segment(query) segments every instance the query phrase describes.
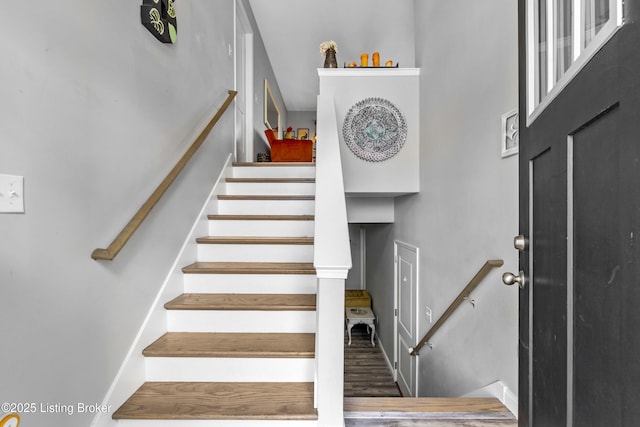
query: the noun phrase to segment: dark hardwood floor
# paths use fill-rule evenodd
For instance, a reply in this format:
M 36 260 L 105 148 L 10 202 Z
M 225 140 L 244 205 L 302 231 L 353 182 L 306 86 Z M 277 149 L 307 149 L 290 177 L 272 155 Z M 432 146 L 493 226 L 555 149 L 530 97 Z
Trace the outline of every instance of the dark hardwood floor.
M 345 397 L 401 397 L 400 391 L 393 379 L 392 373 L 377 342 L 375 347 L 371 346 L 370 336 L 367 331 L 366 325 L 355 325 L 352 330 L 352 345 L 348 346 L 348 337 L 345 329 L 345 369 L 344 392 Z

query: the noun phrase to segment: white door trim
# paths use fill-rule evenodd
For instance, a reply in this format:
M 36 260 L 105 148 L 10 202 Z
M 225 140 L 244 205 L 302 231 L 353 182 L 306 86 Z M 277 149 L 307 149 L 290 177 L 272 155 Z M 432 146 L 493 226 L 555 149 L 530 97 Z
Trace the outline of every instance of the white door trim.
M 238 89 L 238 73 L 242 72 L 244 83 L 245 93 L 238 96 L 235 100 L 236 103 L 242 103 L 245 117 L 244 124 L 244 132 L 243 150 L 238 149 L 241 147 L 235 146 L 236 160 L 252 162 L 254 154 L 253 139 L 254 131 L 253 127 L 254 117 L 254 106 L 253 102 L 254 86 L 254 63 L 253 59 L 254 43 L 253 29 L 249 20 L 248 15 L 241 0 L 236 0 L 235 11 L 235 32 L 236 36 L 234 42 L 234 67 L 237 67 L 238 61 L 237 55 L 239 50 L 244 53 L 244 72 L 236 69 L 234 75 L 234 86 Z M 238 152 L 244 152 L 244 159 L 237 159 Z M 237 36 L 239 28 L 242 31 L 243 35 L 240 41 Z M 239 49 L 239 43 L 243 43 L 243 49 Z
M 367 287 L 366 284 L 366 230 L 362 227 L 359 228 L 360 252 L 360 288 L 365 291 Z

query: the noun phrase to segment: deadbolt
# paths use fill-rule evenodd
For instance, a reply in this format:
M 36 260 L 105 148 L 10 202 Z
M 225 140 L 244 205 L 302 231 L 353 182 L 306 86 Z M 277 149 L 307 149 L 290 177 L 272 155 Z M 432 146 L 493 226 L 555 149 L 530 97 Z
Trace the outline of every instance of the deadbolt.
M 524 251 L 528 249 L 529 245 L 529 240 L 523 235 L 518 235 L 514 237 L 514 248 L 518 250 L 519 251 Z
M 512 273 L 508 272 L 507 272 L 503 274 L 502 279 L 504 284 L 510 286 L 516 283 L 518 284 L 520 288 L 524 288 L 525 286 L 525 276 L 524 271 L 520 271 L 517 276 Z

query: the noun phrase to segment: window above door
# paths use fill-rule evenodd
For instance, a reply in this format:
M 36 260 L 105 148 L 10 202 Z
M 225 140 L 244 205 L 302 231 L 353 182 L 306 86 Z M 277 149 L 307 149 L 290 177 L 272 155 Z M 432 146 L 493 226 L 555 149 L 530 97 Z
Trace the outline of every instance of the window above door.
M 623 23 L 622 0 L 527 0 L 527 125 L 534 121 L 546 107 L 599 49 L 616 31 Z

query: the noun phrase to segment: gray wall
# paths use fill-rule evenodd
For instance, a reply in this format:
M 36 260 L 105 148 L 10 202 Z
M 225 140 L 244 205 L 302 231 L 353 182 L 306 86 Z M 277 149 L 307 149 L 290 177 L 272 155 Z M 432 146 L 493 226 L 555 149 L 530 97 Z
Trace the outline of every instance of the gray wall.
M 334 40 L 338 47 L 337 58 L 338 66 L 354 61 L 360 64 L 360 53 L 368 53 L 370 63 L 372 53 L 379 50 L 381 63 L 391 59 L 402 67 L 414 67 L 414 52 L 413 0 L 249 0 L 256 14 L 274 68 L 280 80 L 279 84 L 283 91 L 288 109 L 292 111 L 312 111 L 316 109 L 317 84 L 318 80 L 316 68 L 323 68 L 324 57 L 320 55 L 319 46 L 323 41 Z
M 95 261 L 89 257 L 94 248 L 107 246 L 193 141 L 186 138 L 222 104 L 233 84 L 234 59 L 228 55 L 228 45 L 233 43 L 233 0 L 194 0 L 176 3 L 179 37 L 176 45 L 161 45 L 140 23 L 140 2 L 58 1 L 35 0 L 3 3 L 4 22 L 0 30 L 0 51 L 3 59 L 0 68 L 0 173 L 25 176 L 25 214 L 0 215 L 0 361 L 0 402 L 96 403 L 103 399 L 227 156 L 232 152 L 233 111 L 226 114 L 200 151 L 117 258 L 113 262 Z M 21 414 L 24 426 L 88 426 L 94 414 L 36 414 Z
M 315 123 L 316 119 L 316 111 L 288 111 L 287 123 L 283 126 L 286 130 L 287 126 L 293 127 L 296 132 L 298 128 L 305 128 L 309 129 L 309 139 L 312 139 L 316 132 L 316 127 Z
M 503 271 L 517 271 L 517 255 L 512 246 L 512 237 L 517 234 L 517 157 L 500 158 L 501 115 L 517 106 L 517 4 L 509 0 L 478 2 L 474 0 L 415 0 L 416 36 L 416 66 L 421 68 L 421 101 L 420 194 L 397 198 L 395 225 L 367 226 L 367 287 L 372 294 L 376 311 L 380 319 L 379 334 L 388 355 L 393 355 L 393 243 L 395 239 L 420 247 L 420 287 L 419 310 L 421 335 L 426 332 L 425 305 L 432 307 L 434 323 L 487 259 L 500 258 L 506 260 L 503 268 L 490 274 L 472 295 L 477 305 L 464 304 L 432 340 L 433 350 L 423 350 L 420 359 L 420 396 L 460 396 L 500 379 L 517 394 L 517 289 L 504 286 L 499 278 Z

